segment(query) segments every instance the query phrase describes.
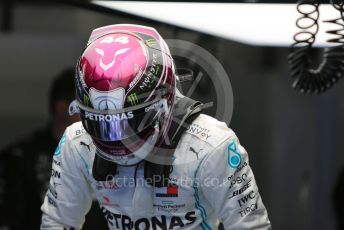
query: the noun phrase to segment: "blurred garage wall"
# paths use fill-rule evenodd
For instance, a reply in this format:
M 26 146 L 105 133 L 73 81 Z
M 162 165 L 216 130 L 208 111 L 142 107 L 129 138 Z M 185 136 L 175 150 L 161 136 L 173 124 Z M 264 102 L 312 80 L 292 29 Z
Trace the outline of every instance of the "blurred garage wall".
M 48 119 L 47 98 L 49 88 L 51 81 L 63 68 L 74 65 L 88 38 L 91 28 L 104 24 L 107 19 L 110 24 L 112 19 L 90 12 L 86 12 L 72 7 L 56 5 L 21 4 L 17 3 L 12 5 L 10 27 L 9 31 L 5 31 L 0 32 L 0 49 L 1 81 L 0 88 L 3 105 L 0 109 L 1 123 L 1 130 L 6 130 L 0 133 L 0 147 L 4 146 L 12 141 L 29 132 L 34 128 L 45 125 Z

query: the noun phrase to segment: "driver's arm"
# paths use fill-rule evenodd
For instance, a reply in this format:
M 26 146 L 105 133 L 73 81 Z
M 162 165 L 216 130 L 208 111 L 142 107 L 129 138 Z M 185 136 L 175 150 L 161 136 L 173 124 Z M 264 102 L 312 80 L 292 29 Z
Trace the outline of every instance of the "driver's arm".
M 48 230 L 54 229 L 58 230 L 71 229 L 81 229 L 85 220 L 85 216 L 91 207 L 92 197 L 92 191 L 80 167 L 81 161 L 79 154 L 73 145 L 71 137 L 73 134 L 73 130 L 69 127 L 61 139 L 54 154 L 52 168 L 52 172 L 49 184 L 49 188 L 47 192 L 41 209 L 43 213 L 42 218 L 41 229 Z
M 200 177 L 201 181 L 208 181 L 219 182 L 216 184 L 207 184 L 203 183 L 202 187 L 202 191 L 205 197 L 215 210 L 219 219 L 223 224 L 225 229 L 237 230 L 248 229 L 269 229 L 271 228 L 266 209 L 261 199 L 253 173 L 249 165 L 248 155 L 246 151 L 240 144 L 234 133 L 232 137 L 228 138 L 208 155 L 202 164 Z

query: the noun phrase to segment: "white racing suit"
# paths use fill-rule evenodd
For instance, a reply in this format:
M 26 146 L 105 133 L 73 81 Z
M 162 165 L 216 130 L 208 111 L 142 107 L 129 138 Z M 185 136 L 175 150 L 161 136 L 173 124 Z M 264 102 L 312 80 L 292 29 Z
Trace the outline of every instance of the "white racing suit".
M 168 187 L 152 187 L 144 181 L 144 163 L 130 167 L 124 167 L 118 166 L 116 174 L 110 180 L 98 182 L 92 177 L 92 168 L 96 150 L 89 135 L 84 131 L 81 121 L 68 127 L 57 148 L 54 155 L 50 183 L 42 208 L 43 213 L 41 229 L 57 230 L 61 229 L 81 229 L 88 211 L 91 205 L 93 192 L 96 196 L 110 229 L 216 229 L 220 220 L 226 229 L 271 229 L 266 209 L 261 199 L 252 170 L 249 165 L 248 156 L 245 150 L 240 144 L 234 133 L 226 124 L 206 115 L 201 114 L 192 124 L 180 140 L 174 154 L 173 169 L 170 175 Z

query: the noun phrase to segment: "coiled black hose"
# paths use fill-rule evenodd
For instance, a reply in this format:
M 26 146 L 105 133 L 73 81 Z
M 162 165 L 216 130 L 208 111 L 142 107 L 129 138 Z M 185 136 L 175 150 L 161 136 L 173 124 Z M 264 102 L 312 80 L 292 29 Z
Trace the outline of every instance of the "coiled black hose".
M 315 94 L 323 92 L 328 89 L 344 75 L 344 3 L 341 1 L 337 3 L 331 0 L 331 4 L 337 9 L 340 14 L 338 18 L 324 22 L 331 23 L 341 27 L 335 30 L 326 31 L 328 34 L 338 36 L 334 38 L 328 39 L 327 42 L 337 44 L 337 46 L 325 49 L 321 63 L 316 69 L 311 68 L 312 63 L 311 58 L 311 54 L 312 46 L 315 41 L 317 33 L 319 29 L 318 21 L 319 17 L 319 1 L 302 1 L 297 4 L 297 11 L 302 15 L 296 22 L 297 27 L 302 30 L 294 35 L 294 42 L 291 47 L 291 51 L 288 57 L 290 72 L 293 79 L 293 87 L 297 89 L 302 93 Z M 306 10 L 306 7 L 311 8 L 311 10 Z

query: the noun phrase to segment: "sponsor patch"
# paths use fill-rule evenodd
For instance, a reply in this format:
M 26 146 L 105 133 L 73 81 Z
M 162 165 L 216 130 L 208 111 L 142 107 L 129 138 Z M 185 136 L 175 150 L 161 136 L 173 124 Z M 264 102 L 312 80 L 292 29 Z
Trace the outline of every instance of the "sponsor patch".
M 177 204 L 173 201 L 172 201 L 164 200 L 166 201 L 161 201 L 161 203 L 157 204 L 153 204 L 153 208 L 154 207 L 158 209 L 158 211 L 172 212 L 176 212 L 181 208 L 183 208 L 187 205 L 185 204 Z
M 251 180 L 249 180 L 243 187 L 237 190 L 233 191 L 232 196 L 227 199 L 229 199 L 241 194 L 247 190 L 247 189 L 251 187 Z
M 84 128 L 80 128 L 82 129 L 78 129 L 75 131 L 75 135 L 78 136 L 87 132 L 86 131 Z
M 235 141 L 234 141 L 230 143 L 227 148 L 228 160 L 228 165 L 232 168 L 238 168 L 238 167 L 241 163 L 241 155 L 237 150 L 237 145 Z
M 123 107 L 125 93 L 125 89 L 123 88 L 117 88 L 113 90 L 109 91 L 100 91 L 94 88 L 90 88 L 90 99 L 92 104 L 95 109 L 101 110 L 118 109 L 122 109 Z
M 118 229 L 179 229 L 186 226 L 191 225 L 197 220 L 197 217 L 195 211 L 191 211 L 182 216 L 181 215 L 175 216 L 174 215 L 168 216 L 162 215 L 158 216 L 154 216 L 150 218 L 140 218 L 133 221 L 129 216 L 121 214 L 113 213 L 101 206 L 101 210 L 104 215 L 110 226 L 114 226 Z M 189 227 L 190 229 L 193 227 Z
M 96 114 L 85 111 L 85 118 L 89 120 L 96 121 L 102 121 L 111 122 L 125 120 L 132 119 L 134 116 L 133 112 L 131 111 L 125 113 L 113 114 L 105 114 L 107 115 L 100 114 Z
M 61 177 L 61 172 L 58 171 L 54 169 L 52 169 L 51 177 L 52 175 L 52 177 L 60 179 Z
M 203 140 L 206 141 L 213 135 L 210 134 L 210 130 L 199 125 L 194 123 L 192 124 L 191 124 L 186 132 L 190 133 L 190 134 L 194 135 Z
M 238 201 L 239 206 L 241 207 L 247 203 L 249 201 L 255 198 L 256 196 L 255 192 L 253 191 L 250 192 L 250 193 L 240 198 Z
M 252 212 L 253 212 L 258 209 L 258 205 L 259 204 L 256 203 L 252 204 L 246 207 L 241 211 L 238 213 L 242 216 L 240 217 L 244 217 L 246 216 Z
M 156 197 L 178 197 L 178 192 L 179 188 L 178 186 L 174 184 L 170 184 L 168 187 L 158 188 L 156 188 L 157 192 L 156 193 Z

